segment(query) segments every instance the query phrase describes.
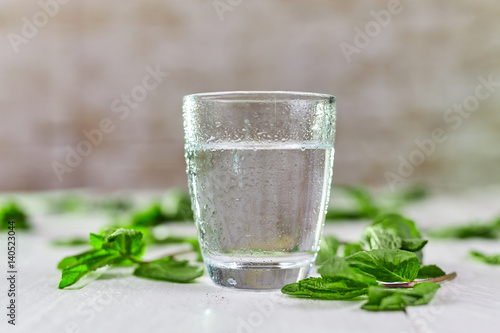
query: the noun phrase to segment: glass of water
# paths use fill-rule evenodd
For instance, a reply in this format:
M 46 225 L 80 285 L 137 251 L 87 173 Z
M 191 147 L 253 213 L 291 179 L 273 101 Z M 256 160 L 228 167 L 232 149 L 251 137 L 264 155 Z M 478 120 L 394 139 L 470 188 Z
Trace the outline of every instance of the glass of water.
M 230 287 L 249 289 L 277 289 L 307 276 L 315 260 L 326 213 L 332 177 L 336 116 L 335 97 L 331 95 L 310 93 L 270 91 L 263 92 L 237 91 L 196 94 L 185 96 L 183 102 L 183 113 L 185 137 L 185 154 L 189 186 L 202 253 L 210 277 L 217 284 Z

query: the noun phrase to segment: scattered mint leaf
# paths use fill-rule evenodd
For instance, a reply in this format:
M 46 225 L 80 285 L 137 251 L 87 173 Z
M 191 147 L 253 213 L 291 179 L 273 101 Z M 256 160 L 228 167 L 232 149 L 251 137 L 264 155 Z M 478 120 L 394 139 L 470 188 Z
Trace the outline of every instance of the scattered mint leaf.
M 102 248 L 113 249 L 118 251 L 122 254 L 128 256 L 140 257 L 144 251 L 144 243 L 142 239 L 142 232 L 136 230 L 120 228 L 115 231 L 105 238 L 105 242 L 102 246 Z
M 190 282 L 199 277 L 202 276 L 204 271 L 202 267 L 190 265 L 187 260 L 178 261 L 174 260 L 170 257 L 166 257 L 147 263 L 141 263 L 134 272 L 134 275 L 141 277 L 174 282 Z
M 80 193 L 70 192 L 72 191 L 68 191 L 57 195 L 57 197 L 53 197 L 49 198 L 48 203 L 48 209 L 51 213 L 56 214 L 76 213 L 80 213 L 89 210 L 89 203 L 85 196 Z
M 334 276 L 336 277 L 320 278 L 314 278 L 314 277 L 301 280 L 299 282 L 290 284 L 283 287 L 281 290 L 284 294 L 292 295 L 298 297 L 304 297 L 316 299 L 341 300 L 354 299 L 366 295 L 368 288 L 377 282 L 369 283 L 363 280 L 356 280 L 341 276 Z
M 331 258 L 327 261 L 318 269 L 318 273 L 324 278 L 331 278 L 340 277 L 363 282 L 371 284 L 375 283 L 376 285 L 376 280 L 374 276 L 366 273 L 356 268 L 351 267 L 347 262 L 345 258 L 335 256 Z
M 429 188 L 421 184 L 419 184 L 403 190 L 398 196 L 404 204 L 405 203 L 410 202 L 419 201 L 428 197 L 429 195 Z
M 415 253 L 401 250 L 394 249 L 390 250 L 386 249 L 378 249 L 376 250 L 359 252 L 345 258 L 347 262 L 350 266 L 358 269 L 363 272 L 374 276 L 378 281 L 389 282 L 410 282 L 416 278 L 420 267 L 420 264 Z
M 166 220 L 166 218 L 162 211 L 159 203 L 153 203 L 148 207 L 135 213 L 132 217 L 132 226 L 155 226 L 164 223 Z
M 500 265 L 500 254 L 487 255 L 483 253 L 476 251 L 470 251 L 469 253 L 471 257 L 478 261 L 492 265 Z
M 408 306 L 424 305 L 430 302 L 434 296 L 436 292 L 440 287 L 438 284 L 430 282 L 425 282 L 414 285 L 413 289 L 403 289 L 405 288 L 392 289 L 379 286 L 373 286 L 368 289 L 368 301 L 362 307 L 363 309 L 371 311 L 394 311 L 403 310 Z
M 190 195 L 181 190 L 175 189 L 171 189 L 165 193 L 161 201 L 157 201 L 142 209 L 132 215 L 131 226 L 155 226 L 169 222 L 194 221 L 194 217 L 191 205 Z
M 194 221 L 194 215 L 191 206 L 191 199 L 188 193 L 176 188 L 166 191 L 162 199 L 161 206 L 162 211 L 167 221 Z
M 349 243 L 345 245 L 344 250 L 344 257 L 346 257 L 356 253 L 359 252 L 363 251 L 363 249 L 359 243 Z
M 132 201 L 130 198 L 118 196 L 118 197 L 113 196 L 111 197 L 104 197 L 99 200 L 94 204 L 95 208 L 99 209 L 106 212 L 113 214 L 120 213 L 126 213 L 131 211 L 133 207 Z
M 401 249 L 402 245 L 402 239 L 393 231 L 384 229 L 383 226 L 377 226 L 369 225 L 363 232 L 362 239 L 362 243 L 370 249 Z
M 419 261 L 422 261 L 422 254 L 421 249 L 427 244 L 427 240 L 422 239 L 421 235 L 414 222 L 397 214 L 385 214 L 376 218 L 374 222 L 365 228 L 361 237 L 361 242 L 371 249 L 399 249 L 412 252 L 416 252 Z
M 341 189 L 348 197 L 354 201 L 354 207 L 351 209 L 341 209 L 334 207 L 328 210 L 326 216 L 326 220 L 336 220 L 359 219 L 373 218 L 379 214 L 380 210 L 376 204 L 373 198 L 368 191 L 363 188 L 359 187 L 338 187 L 338 189 Z
M 74 246 L 85 245 L 89 244 L 88 240 L 83 238 L 73 237 L 75 238 L 64 238 L 56 239 L 51 241 L 51 244 L 55 246 Z
M 446 275 L 446 273 L 436 265 L 428 265 L 426 266 L 421 266 L 418 272 L 417 279 L 427 279 L 434 278 Z
M 90 233 L 90 244 L 96 249 L 102 249 L 103 246 L 106 242 L 105 237 L 103 236 L 92 233 Z
M 7 230 L 9 229 L 9 222 L 15 221 L 15 230 L 27 230 L 31 229 L 31 227 L 27 213 L 15 202 L 11 200 L 11 202 L 4 204 L 0 207 L 0 229 Z
M 472 238 L 495 239 L 500 238 L 500 220 L 496 220 L 492 222 L 487 224 L 472 223 L 464 225 L 449 227 L 433 229 L 428 232 L 428 236 L 435 238 L 467 239 Z
M 318 254 L 316 260 L 316 265 L 321 265 L 331 258 L 336 256 L 341 243 L 336 237 L 332 236 L 327 236 L 322 239 L 322 240 Z
M 58 268 L 63 269 L 61 280 L 59 284 L 59 289 L 62 289 L 75 283 L 88 273 L 97 269 L 120 261 L 121 255 L 117 252 L 105 250 L 94 250 L 91 252 L 87 252 L 83 255 L 79 255 L 72 258 L 70 257 L 64 259 L 59 263 Z
M 401 249 L 412 252 L 417 252 L 421 250 L 428 242 L 428 240 L 422 239 L 402 239 L 402 245 Z
M 61 270 L 77 265 L 79 263 L 83 262 L 92 258 L 98 256 L 109 253 L 109 251 L 105 250 L 99 250 L 94 249 L 81 253 L 74 256 L 70 256 L 66 257 L 59 262 L 57 268 Z

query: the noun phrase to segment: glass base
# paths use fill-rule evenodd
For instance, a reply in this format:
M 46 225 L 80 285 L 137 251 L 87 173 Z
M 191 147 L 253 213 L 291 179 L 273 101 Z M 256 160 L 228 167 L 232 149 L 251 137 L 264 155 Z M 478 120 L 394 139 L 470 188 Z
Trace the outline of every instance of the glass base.
M 222 286 L 241 289 L 268 290 L 279 289 L 288 284 L 297 282 L 299 280 L 307 277 L 312 267 L 312 263 L 308 263 L 307 265 L 298 267 L 290 267 L 268 266 L 262 265 L 256 266 L 251 264 L 228 267 L 224 265 L 216 265 L 208 262 L 207 267 L 208 274 L 215 283 Z

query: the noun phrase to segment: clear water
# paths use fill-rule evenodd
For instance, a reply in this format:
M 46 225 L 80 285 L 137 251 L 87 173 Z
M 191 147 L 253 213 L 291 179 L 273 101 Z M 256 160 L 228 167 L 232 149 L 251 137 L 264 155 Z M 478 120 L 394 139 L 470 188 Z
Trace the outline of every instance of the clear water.
M 248 288 L 277 288 L 305 277 L 314 261 L 323 224 L 330 189 L 334 151 L 332 146 L 294 143 L 220 143 L 186 149 L 187 171 L 202 251 L 209 274 L 216 283 L 235 287 Z

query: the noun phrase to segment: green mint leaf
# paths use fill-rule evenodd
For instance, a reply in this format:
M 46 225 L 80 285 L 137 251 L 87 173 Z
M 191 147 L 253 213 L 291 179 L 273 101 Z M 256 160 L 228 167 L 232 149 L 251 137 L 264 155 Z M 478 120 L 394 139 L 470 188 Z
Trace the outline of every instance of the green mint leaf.
M 299 297 L 318 299 L 337 300 L 341 300 L 354 299 L 366 295 L 369 287 L 376 284 L 376 282 L 369 283 L 340 276 L 324 278 L 314 278 L 314 277 L 301 280 L 299 282 L 290 284 L 285 286 L 281 289 L 282 293 Z
M 402 245 L 402 239 L 392 230 L 385 230 L 382 226 L 376 225 L 371 225 L 366 227 L 362 235 L 361 241 L 364 245 L 370 249 L 401 249 Z
M 163 223 L 168 219 L 163 212 L 159 203 L 153 203 L 148 207 L 133 214 L 132 219 L 132 226 L 155 226 Z
M 179 189 L 171 189 L 166 191 L 163 197 L 161 204 L 161 209 L 167 221 L 194 221 L 194 215 L 191 206 L 191 200 L 189 194 Z
M 347 263 L 352 267 L 356 268 L 363 272 L 374 276 L 378 281 L 387 282 L 411 282 L 417 277 L 420 265 L 419 261 L 415 253 L 396 249 L 389 250 L 385 249 L 379 249 L 375 250 L 359 252 L 345 258 Z
M 341 208 L 336 208 L 335 206 L 327 211 L 326 218 L 327 221 L 338 220 L 373 218 L 378 215 L 380 211 L 373 198 L 365 189 L 358 187 L 338 187 L 345 195 L 355 203 L 351 209 Z
M 423 282 L 415 285 L 414 289 L 398 288 L 393 289 L 377 286 L 370 287 L 368 290 L 368 301 L 362 307 L 363 309 L 373 311 L 394 311 L 403 310 L 408 306 L 414 306 L 426 304 L 430 302 L 434 296 L 436 292 L 440 287 L 438 284 L 430 282 Z
M 418 272 L 417 279 L 427 279 L 439 277 L 445 275 L 446 275 L 446 273 L 436 265 L 428 265 L 424 266 L 421 266 Z
M 62 194 L 49 198 L 48 203 L 49 211 L 54 214 L 79 213 L 87 211 L 89 208 L 89 203 L 86 197 L 81 193 L 67 191 Z
M 65 269 L 78 264 L 96 256 L 98 256 L 104 254 L 110 253 L 110 251 L 106 250 L 99 250 L 93 249 L 76 255 L 63 258 L 58 264 L 57 268 L 61 270 Z
M 190 265 L 188 261 L 186 260 L 179 261 L 171 259 L 170 257 L 166 257 L 147 263 L 140 264 L 134 272 L 135 276 L 159 280 L 174 282 L 189 282 L 203 275 L 203 267 Z
M 341 244 L 341 243 L 336 237 L 332 236 L 327 236 L 322 239 L 322 240 L 318 254 L 316 260 L 316 265 L 321 265 L 331 258 L 336 256 L 338 249 Z
M 478 261 L 479 261 L 492 265 L 500 265 L 500 254 L 487 255 L 483 253 L 481 253 L 477 251 L 470 251 L 469 253 L 471 257 Z
M 374 221 L 372 225 L 379 225 L 383 227 L 388 230 L 393 230 L 397 235 L 403 239 L 421 238 L 420 232 L 413 221 L 403 217 L 398 214 L 386 214 L 380 216 Z
M 359 252 L 363 251 L 363 249 L 359 243 L 349 243 L 345 245 L 344 250 L 344 257 L 346 257 L 356 253 Z
M 337 257 L 332 257 L 327 261 L 318 269 L 318 273 L 324 278 L 333 278 L 340 277 L 370 284 L 377 284 L 375 277 L 371 275 L 350 266 L 347 262 L 345 258 Z
M 62 261 L 59 266 L 63 268 L 61 280 L 58 288 L 62 289 L 75 283 L 88 273 L 102 267 L 115 263 L 121 259 L 121 255 L 117 252 L 104 250 L 93 250 L 93 253 L 87 252 L 82 254 L 71 260 L 67 258 Z
M 139 257 L 143 254 L 145 246 L 142 239 L 143 235 L 142 232 L 136 230 L 130 229 L 126 229 L 120 228 L 115 231 L 105 238 L 106 243 L 102 244 L 102 248 L 118 250 L 117 251 L 124 255 L 129 256 Z
M 406 189 L 399 194 L 399 196 L 403 202 L 404 203 L 418 201 L 427 198 L 429 195 L 429 190 L 426 186 L 422 185 L 415 185 L 410 188 Z
M 495 239 L 500 238 L 500 224 L 497 225 L 497 221 L 489 224 L 471 224 L 452 227 L 441 228 L 430 230 L 428 233 L 429 236 L 435 238 L 467 239 L 472 238 Z
M 89 244 L 88 240 L 87 239 L 75 237 L 76 238 L 64 238 L 56 239 L 51 241 L 51 244 L 55 246 L 74 246 L 85 245 Z
M 401 249 L 412 252 L 416 252 L 421 250 L 428 242 L 428 240 L 420 239 L 402 239 L 402 244 Z
M 422 262 L 422 254 L 421 249 L 427 244 L 427 240 L 422 239 L 421 235 L 414 222 L 397 214 L 386 214 L 378 217 L 371 225 L 367 226 L 363 232 L 361 239 L 361 242 L 371 249 L 399 249 L 412 252 L 416 252 L 419 261 Z
M 15 221 L 15 230 L 27 230 L 31 229 L 31 225 L 30 225 L 28 216 L 25 212 L 17 203 L 12 201 L 8 203 L 1 206 L 0 209 L 0 229 L 7 230 L 9 229 L 9 222 Z
M 92 233 L 90 233 L 90 244 L 96 249 L 102 249 L 104 244 L 106 243 L 105 237 L 103 236 Z

